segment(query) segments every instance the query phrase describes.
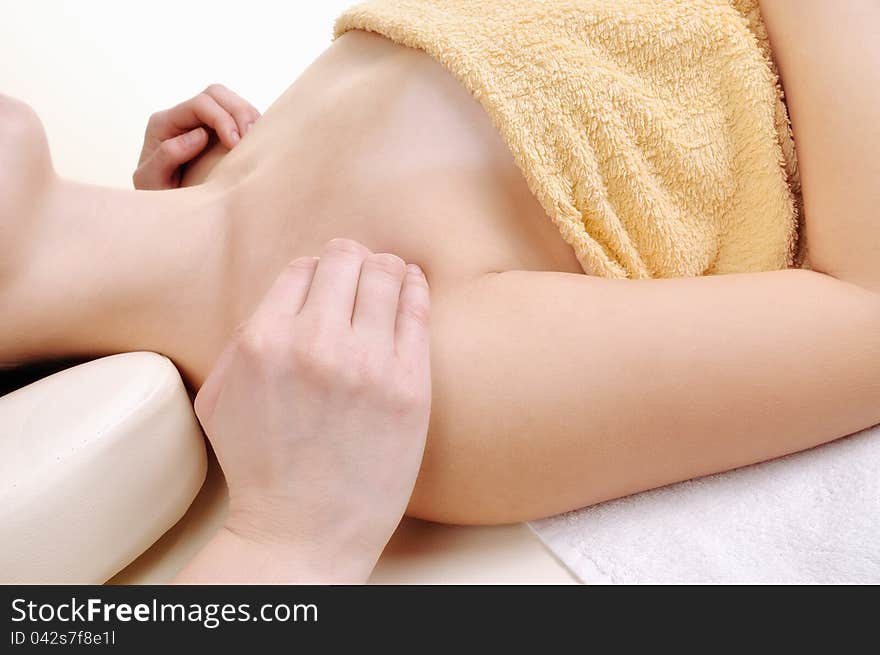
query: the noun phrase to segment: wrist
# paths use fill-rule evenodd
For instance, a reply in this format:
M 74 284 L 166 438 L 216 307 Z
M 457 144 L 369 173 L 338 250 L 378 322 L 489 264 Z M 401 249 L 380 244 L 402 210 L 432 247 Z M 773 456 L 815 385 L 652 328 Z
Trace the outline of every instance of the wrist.
M 375 562 L 364 563 L 364 558 L 345 551 L 332 543 L 315 543 L 306 539 L 297 539 L 258 534 L 250 530 L 242 531 L 237 525 L 226 523 L 221 529 L 221 538 L 235 543 L 240 552 L 251 562 L 256 563 L 268 581 L 290 584 L 365 584 Z
M 226 526 L 222 526 L 196 556 L 175 578 L 175 584 L 281 584 L 304 585 L 347 584 L 364 584 L 370 572 L 354 570 L 343 561 L 339 567 L 331 554 L 319 557 L 313 550 L 296 545 L 275 541 L 258 540 L 242 535 Z
M 223 528 L 276 562 L 295 562 L 326 584 L 361 584 L 366 582 L 387 541 L 372 534 L 373 522 L 350 507 L 345 510 L 330 506 L 323 506 L 323 511 L 309 510 L 310 504 L 292 500 L 288 493 L 260 492 L 237 493 L 233 491 L 230 495 L 229 509 Z

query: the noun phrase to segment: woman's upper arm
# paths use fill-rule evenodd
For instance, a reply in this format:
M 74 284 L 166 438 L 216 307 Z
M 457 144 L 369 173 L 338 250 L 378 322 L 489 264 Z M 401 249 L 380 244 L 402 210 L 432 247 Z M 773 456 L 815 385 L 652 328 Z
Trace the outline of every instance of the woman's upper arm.
M 427 451 L 409 513 L 419 517 L 456 523 L 511 522 L 545 516 L 696 476 L 724 470 L 806 448 L 880 422 L 880 300 L 875 294 L 814 272 L 793 270 L 754 274 L 659 280 L 612 280 L 573 274 L 517 271 L 485 275 L 463 289 L 432 298 L 432 359 L 434 396 Z

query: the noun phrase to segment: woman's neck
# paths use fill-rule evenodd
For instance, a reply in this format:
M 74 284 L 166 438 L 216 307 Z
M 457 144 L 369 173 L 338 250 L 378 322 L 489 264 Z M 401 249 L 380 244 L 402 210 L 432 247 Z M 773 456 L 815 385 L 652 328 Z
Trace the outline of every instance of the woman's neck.
M 152 192 L 130 191 L 84 185 L 53 178 L 27 213 L 15 217 L 21 229 L 6 229 L 16 249 L 13 268 L 0 283 L 0 362 L 21 362 L 65 356 L 94 356 L 132 350 L 153 350 L 170 356 L 191 382 L 200 383 L 200 373 L 206 370 L 228 332 L 233 317 L 224 316 L 223 289 L 229 266 L 227 193 L 212 185 L 170 191 Z

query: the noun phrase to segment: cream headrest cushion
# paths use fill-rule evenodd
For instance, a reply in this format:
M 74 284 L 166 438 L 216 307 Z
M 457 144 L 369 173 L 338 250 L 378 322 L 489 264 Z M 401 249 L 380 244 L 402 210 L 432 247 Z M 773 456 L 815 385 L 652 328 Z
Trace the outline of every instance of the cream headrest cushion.
M 0 398 L 0 583 L 102 583 L 131 562 L 181 518 L 202 486 L 206 471 L 206 454 L 203 436 L 180 376 L 169 360 L 157 354 L 141 352 L 107 357 L 65 370 Z

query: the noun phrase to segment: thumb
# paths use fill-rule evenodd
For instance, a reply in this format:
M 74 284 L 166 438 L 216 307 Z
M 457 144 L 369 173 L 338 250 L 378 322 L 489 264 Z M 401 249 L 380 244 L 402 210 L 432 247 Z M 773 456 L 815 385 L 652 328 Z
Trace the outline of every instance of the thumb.
M 209 140 L 207 131 L 200 126 L 194 129 L 162 142 L 150 156 L 138 167 L 133 176 L 133 182 L 136 189 L 153 190 L 175 188 L 179 185 L 178 170 L 184 164 L 190 161 L 203 151 Z

